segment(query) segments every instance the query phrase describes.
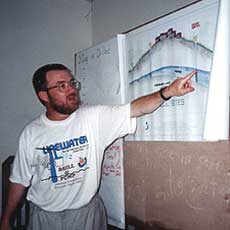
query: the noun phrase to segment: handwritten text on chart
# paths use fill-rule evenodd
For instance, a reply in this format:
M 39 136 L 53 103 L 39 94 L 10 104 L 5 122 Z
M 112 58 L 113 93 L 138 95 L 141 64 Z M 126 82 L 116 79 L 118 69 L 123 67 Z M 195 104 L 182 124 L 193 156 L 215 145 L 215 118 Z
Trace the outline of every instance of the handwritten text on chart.
M 96 49 L 91 53 L 87 55 L 86 53 L 79 53 L 77 57 L 78 58 L 77 62 L 79 63 L 77 64 L 83 64 L 88 65 L 91 58 L 92 59 L 98 59 L 106 55 L 112 54 L 111 53 L 111 49 L 112 48 L 103 46 L 101 47 Z
M 113 145 L 106 151 L 105 156 L 105 157 L 102 169 L 102 175 L 105 176 L 121 176 L 121 146 L 117 145 Z

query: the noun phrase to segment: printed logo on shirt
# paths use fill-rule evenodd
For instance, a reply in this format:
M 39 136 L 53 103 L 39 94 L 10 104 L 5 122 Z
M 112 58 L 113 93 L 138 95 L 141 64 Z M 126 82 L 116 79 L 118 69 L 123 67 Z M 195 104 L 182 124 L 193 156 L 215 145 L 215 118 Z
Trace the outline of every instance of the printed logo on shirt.
M 78 164 L 80 168 L 84 167 L 87 163 L 87 158 L 86 157 L 83 159 L 84 158 L 80 158 L 80 162 Z
M 71 183 L 75 182 L 80 182 L 82 177 L 82 173 L 90 168 L 87 165 L 87 158 L 85 155 L 87 151 L 89 143 L 88 142 L 87 136 L 80 136 L 80 137 L 69 139 L 62 142 L 55 143 L 44 146 L 40 148 L 35 149 L 42 150 L 43 154 L 49 157 L 49 166 L 46 170 L 50 170 L 50 177 L 41 179 L 41 181 L 45 181 L 49 180 L 57 185 L 65 184 L 66 187 L 66 182 L 71 181 Z M 84 156 L 76 154 L 78 153 L 84 154 L 82 155 Z

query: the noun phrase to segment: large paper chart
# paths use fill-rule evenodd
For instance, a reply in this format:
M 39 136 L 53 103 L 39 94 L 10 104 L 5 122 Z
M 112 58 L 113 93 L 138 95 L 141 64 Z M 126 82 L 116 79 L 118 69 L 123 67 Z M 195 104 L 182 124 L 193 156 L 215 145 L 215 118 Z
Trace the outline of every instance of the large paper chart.
M 128 139 L 135 140 L 202 140 L 203 136 L 204 123 L 207 101 L 211 66 L 212 62 L 219 1 L 202 1 L 193 5 L 131 32 L 126 35 L 126 54 L 127 58 L 126 87 L 127 91 L 126 100 L 129 101 L 141 96 L 157 91 L 162 87 L 169 85 L 175 78 L 184 76 L 196 68 L 197 74 L 193 77 L 192 82 L 195 88 L 195 92 L 182 97 L 175 97 L 165 103 L 156 111 L 152 114 L 139 118 L 136 134 L 128 137 Z

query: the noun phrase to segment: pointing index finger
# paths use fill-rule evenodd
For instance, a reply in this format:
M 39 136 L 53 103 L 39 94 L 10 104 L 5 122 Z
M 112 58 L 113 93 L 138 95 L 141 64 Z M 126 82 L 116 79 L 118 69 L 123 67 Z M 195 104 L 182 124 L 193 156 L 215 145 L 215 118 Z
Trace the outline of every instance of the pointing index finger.
M 184 77 L 184 81 L 186 82 L 192 78 L 197 72 L 197 70 L 193 70 L 193 71 Z

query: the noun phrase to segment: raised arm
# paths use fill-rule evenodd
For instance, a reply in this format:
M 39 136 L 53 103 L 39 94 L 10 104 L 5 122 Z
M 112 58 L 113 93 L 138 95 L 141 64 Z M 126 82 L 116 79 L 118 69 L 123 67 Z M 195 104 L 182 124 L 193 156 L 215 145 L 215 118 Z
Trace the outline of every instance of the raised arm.
M 178 78 L 172 82 L 169 86 L 157 92 L 144 96 L 138 98 L 131 102 L 131 117 L 138 117 L 147 114 L 151 113 L 159 107 L 163 102 L 171 97 L 176 96 L 182 96 L 195 90 L 192 86 L 191 79 L 196 73 L 196 71 L 195 70 L 190 73 L 184 77 L 180 78 Z
M 21 200 L 27 188 L 20 184 L 10 182 L 9 187 L 8 197 L 6 206 L 5 207 L 2 217 L 1 224 L 1 230 L 10 230 L 10 219 L 17 206 Z

